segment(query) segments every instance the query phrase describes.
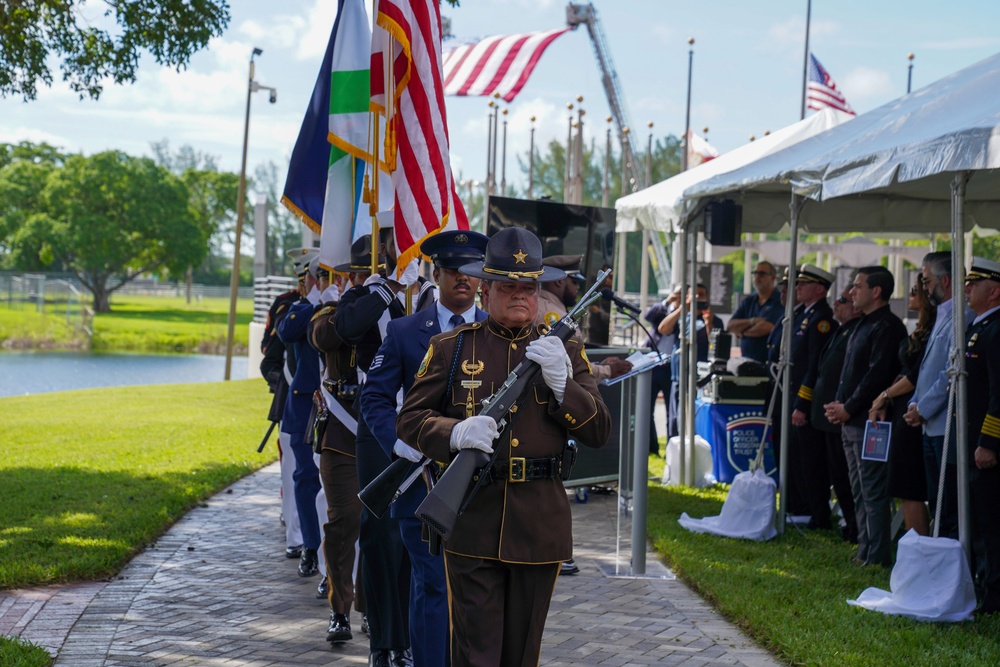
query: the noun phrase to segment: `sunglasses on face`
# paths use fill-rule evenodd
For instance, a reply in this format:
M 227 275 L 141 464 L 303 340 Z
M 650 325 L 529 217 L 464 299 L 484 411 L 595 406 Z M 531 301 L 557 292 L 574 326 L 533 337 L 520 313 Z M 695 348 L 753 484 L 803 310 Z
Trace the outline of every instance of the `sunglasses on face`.
M 843 296 L 840 296 L 836 301 L 837 303 L 842 304 L 847 304 L 849 301 L 849 299 Z

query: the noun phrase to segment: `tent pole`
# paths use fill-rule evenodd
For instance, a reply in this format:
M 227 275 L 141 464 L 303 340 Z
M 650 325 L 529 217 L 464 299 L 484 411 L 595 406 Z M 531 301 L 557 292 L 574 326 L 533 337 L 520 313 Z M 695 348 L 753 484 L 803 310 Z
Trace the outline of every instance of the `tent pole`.
M 696 308 L 698 276 L 697 272 L 698 258 L 698 234 L 697 227 L 694 223 L 691 227 L 689 243 L 690 262 L 689 267 L 689 280 L 692 297 L 692 306 L 689 312 L 689 346 L 688 350 L 689 360 L 689 372 L 686 378 L 685 409 L 688 413 L 687 430 L 684 439 L 684 443 L 687 448 L 687 465 L 684 471 L 686 484 L 693 485 L 694 481 L 695 431 L 695 401 L 697 389 L 697 347 Z
M 952 199 L 952 256 L 953 348 L 952 353 L 957 365 L 956 410 L 958 418 L 954 420 L 956 431 L 956 448 L 959 539 L 971 565 L 971 547 L 970 514 L 968 487 L 968 470 L 969 462 L 968 441 L 969 435 L 966 417 L 968 413 L 966 371 L 964 349 L 965 342 L 964 275 L 965 260 L 964 205 L 966 185 L 971 175 L 970 170 L 956 173 L 951 185 Z
M 780 359 L 783 363 L 780 381 L 782 386 L 782 400 L 781 411 L 777 418 L 781 422 L 779 477 L 780 496 L 777 517 L 778 524 L 777 531 L 779 535 L 784 533 L 787 504 L 789 439 L 791 398 L 790 393 L 790 366 L 787 362 L 790 358 L 795 301 L 795 281 L 797 273 L 798 231 L 799 216 L 806 199 L 793 193 L 790 204 L 789 280 L 785 308 L 785 320 L 782 331 Z
M 682 260 L 675 265 L 681 268 L 680 279 L 681 295 L 679 307 L 680 313 L 675 333 L 679 342 L 678 347 L 679 359 L 676 415 L 679 439 L 678 444 L 678 459 L 679 473 L 676 478 L 678 483 L 683 485 L 685 481 L 686 452 L 684 443 L 687 431 L 687 423 L 684 397 L 686 393 L 686 380 L 688 373 L 688 338 L 686 334 L 686 328 L 688 306 L 686 296 L 689 290 L 687 278 L 688 274 L 683 270 L 684 264 Z M 677 240 L 681 259 L 686 257 L 689 240 L 690 220 L 684 220 L 682 230 Z

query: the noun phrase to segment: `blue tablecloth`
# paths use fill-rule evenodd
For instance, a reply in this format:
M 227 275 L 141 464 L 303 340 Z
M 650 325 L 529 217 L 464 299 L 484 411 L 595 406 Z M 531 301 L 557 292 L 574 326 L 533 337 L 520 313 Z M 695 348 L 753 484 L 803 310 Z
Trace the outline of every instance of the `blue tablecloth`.
M 766 420 L 764 406 L 752 405 L 707 403 L 699 399 L 696 403 L 695 433 L 703 438 L 711 445 L 713 464 L 713 474 L 719 482 L 731 483 L 738 473 L 748 470 L 757 453 Z M 764 470 L 777 481 L 778 475 L 774 460 L 771 433 L 770 429 L 764 456 Z

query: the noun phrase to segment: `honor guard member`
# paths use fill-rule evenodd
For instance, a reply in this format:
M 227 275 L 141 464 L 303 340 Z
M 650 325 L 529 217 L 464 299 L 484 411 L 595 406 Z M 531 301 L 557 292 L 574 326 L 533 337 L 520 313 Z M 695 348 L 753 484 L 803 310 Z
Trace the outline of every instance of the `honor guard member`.
M 344 343 L 335 332 L 334 320 L 339 294 L 338 285 L 332 284 L 324 290 L 324 299 L 310 322 L 308 333 L 310 342 L 325 359 L 321 391 L 328 411 L 325 428 L 318 444 L 319 456 L 319 473 L 326 499 L 326 522 L 323 526 L 322 552 L 325 556 L 328 585 L 327 598 L 330 604 L 330 620 L 326 639 L 333 644 L 353 639 L 349 618 L 352 605 L 361 613 L 365 613 L 360 577 L 354 581 L 356 543 L 358 539 L 361 507 L 355 457 L 355 440 L 357 429 L 357 416 L 354 405 L 359 386 L 353 346 Z M 322 268 L 318 276 L 322 285 L 325 272 Z M 355 584 L 359 597 L 355 600 Z
M 320 527 L 316 505 L 316 498 L 321 489 L 317 467 L 314 462 L 312 449 L 306 438 L 313 406 L 313 394 L 320 384 L 320 364 L 318 354 L 307 341 L 306 332 L 310 320 L 319 301 L 319 294 L 314 277 L 308 273 L 307 264 L 305 278 L 300 284 L 302 297 L 290 307 L 288 313 L 277 325 L 277 335 L 285 345 L 293 350 L 296 358 L 296 369 L 291 381 L 281 426 L 282 434 L 287 434 L 290 447 L 295 456 L 295 469 L 293 475 L 294 493 L 303 539 L 303 546 L 298 569 L 299 577 L 310 577 L 318 574 L 318 549 L 320 545 Z
M 410 563 L 401 537 L 397 520 L 387 513 L 378 519 L 362 506 L 360 517 L 360 550 L 362 561 L 362 577 L 369 629 L 370 649 L 369 664 L 378 667 L 400 667 L 411 663 L 407 616 Z M 378 275 L 372 275 L 343 294 L 334 315 L 335 332 L 345 342 L 355 347 L 358 377 L 361 386 L 384 337 L 388 321 L 405 316 L 405 309 L 398 295 L 405 286 Z M 355 407 L 360 416 L 356 440 L 356 460 L 359 488 L 364 488 L 389 465 L 390 459 L 378 444 L 356 401 Z M 351 262 L 347 269 L 354 275 L 371 272 L 371 236 L 357 240 L 351 250 Z M 386 241 L 392 229 L 384 227 L 379 236 Z M 380 252 L 380 266 L 384 267 L 384 258 Z M 342 271 L 346 267 L 338 266 L 335 270 Z
M 593 448 L 605 445 L 611 429 L 610 414 L 600 395 L 581 342 L 575 337 L 564 343 L 555 337 L 543 337 L 544 326 L 537 324 L 539 284 L 563 277 L 563 271 L 542 265 L 541 242 L 529 231 L 514 227 L 499 230 L 487 244 L 485 261 L 462 267 L 464 274 L 482 279 L 483 300 L 489 319 L 464 325 L 433 337 L 397 420 L 398 437 L 436 461 L 448 461 L 461 449 L 500 450 L 494 466 L 477 472 L 490 478 L 457 521 L 451 538 L 443 544 L 450 599 L 452 667 L 537 667 L 545 620 L 561 563 L 571 559 L 573 545 L 570 508 L 561 476 L 569 474 L 568 438 Z M 535 383 L 507 416 L 508 423 L 501 436 L 493 418 L 476 414 L 481 401 L 495 392 L 524 358 L 537 362 L 541 369 Z
M 261 344 L 262 359 L 260 369 L 274 396 L 268 418 L 272 422 L 281 422 L 290 382 L 295 370 L 294 351 L 286 347 L 277 334 L 277 326 L 287 313 L 292 304 L 301 298 L 300 288 L 293 289 L 278 295 L 270 307 Z M 289 437 L 279 427 L 279 462 L 281 474 L 281 512 L 286 534 L 286 558 L 300 559 L 303 541 L 294 494 L 294 483 L 295 457 L 291 450 Z M 313 257 L 318 256 L 318 250 L 313 248 L 295 248 L 285 254 L 292 260 L 294 276 L 304 285 L 306 268 Z
M 1000 337 L 1000 263 L 975 257 L 966 278 L 965 292 L 967 303 L 976 316 L 966 330 L 967 406 L 970 493 L 976 590 L 979 603 L 976 612 L 980 614 L 1000 612 L 1000 465 Z
M 797 275 L 794 288 L 796 301 L 802 308 L 793 324 L 790 359 L 790 389 L 792 397 L 791 440 L 797 454 L 790 458 L 799 464 L 790 474 L 798 478 L 798 484 L 811 517 L 807 527 L 817 529 L 832 529 L 830 506 L 830 478 L 823 435 L 810 423 L 811 403 L 818 373 L 821 352 L 838 327 L 826 295 L 834 279 L 833 274 L 813 265 L 803 263 Z
M 392 460 L 401 457 L 416 462 L 424 457 L 396 435 L 397 396 L 401 389 L 404 396 L 409 391 L 432 337 L 461 325 L 486 320 L 486 313 L 475 305 L 480 280 L 459 272 L 461 265 L 483 260 L 488 237 L 472 231 L 445 231 L 426 239 L 420 246 L 421 252 L 433 260 L 433 278 L 438 287 L 439 298 L 426 310 L 389 322 L 385 338 L 370 368 L 361 401 L 365 422 L 370 425 L 382 448 Z M 391 513 L 398 521 L 403 541 L 411 562 L 409 613 L 410 638 L 414 667 L 444 667 L 447 663 L 448 618 L 447 593 L 443 561 L 440 555 L 431 555 L 422 537 L 422 523 L 414 513 L 427 494 L 426 484 L 417 481 L 391 505 Z

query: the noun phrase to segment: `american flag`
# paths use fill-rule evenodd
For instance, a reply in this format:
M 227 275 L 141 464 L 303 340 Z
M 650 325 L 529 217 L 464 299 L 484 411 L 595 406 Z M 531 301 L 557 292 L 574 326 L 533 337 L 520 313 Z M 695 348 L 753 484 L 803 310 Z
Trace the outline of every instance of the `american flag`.
M 468 229 L 468 218 L 456 191 L 449 158 L 449 144 L 440 54 L 441 30 L 438 0 L 378 0 L 376 23 L 381 30 L 373 31 L 372 81 L 372 105 L 387 117 L 389 133 L 385 153 L 392 175 L 395 198 L 394 228 L 399 270 L 420 254 L 419 245 L 423 239 L 444 229 Z M 382 83 L 383 69 L 391 60 L 395 74 L 393 87 L 388 90 Z
M 571 29 L 561 28 L 547 31 L 488 37 L 480 41 L 459 43 L 452 46 L 446 45 L 443 60 L 446 95 L 463 96 L 489 96 L 497 92 L 506 102 L 510 103 L 523 87 L 546 48 L 557 38 Z
M 812 110 L 819 110 L 829 107 L 852 115 L 856 115 L 843 95 L 837 88 L 836 84 L 814 55 L 810 53 L 807 94 L 807 107 Z

